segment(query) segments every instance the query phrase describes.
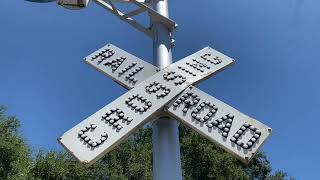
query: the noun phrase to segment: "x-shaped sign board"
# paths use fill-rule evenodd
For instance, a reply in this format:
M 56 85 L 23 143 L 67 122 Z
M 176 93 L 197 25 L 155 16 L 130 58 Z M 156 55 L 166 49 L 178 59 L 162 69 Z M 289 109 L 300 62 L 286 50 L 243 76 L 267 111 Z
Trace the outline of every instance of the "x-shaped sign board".
M 113 45 L 109 44 L 85 58 L 86 62 L 105 74 L 126 88 L 130 90 L 108 105 L 104 107 L 65 133 L 59 138 L 59 142 L 80 161 L 85 164 L 90 165 L 96 161 L 123 141 L 138 128 L 145 123 L 158 117 L 164 113 L 175 118 L 195 130 L 227 151 L 231 153 L 247 164 L 260 147 L 271 134 L 271 128 L 243 114 L 224 103 L 203 92 L 192 85 L 210 76 L 235 62 L 230 58 L 211 48 L 207 47 L 161 70 L 150 64 L 128 53 Z

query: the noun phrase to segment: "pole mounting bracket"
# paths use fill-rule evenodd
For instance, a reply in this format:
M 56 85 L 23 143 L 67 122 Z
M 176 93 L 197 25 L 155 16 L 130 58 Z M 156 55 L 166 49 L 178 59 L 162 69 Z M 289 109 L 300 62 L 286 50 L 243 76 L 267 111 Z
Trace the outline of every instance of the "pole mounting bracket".
M 148 3 L 142 3 L 136 0 L 128 0 L 128 3 L 133 4 L 137 6 L 137 9 L 127 12 L 123 12 L 118 9 L 117 10 L 116 3 L 121 3 L 119 2 L 114 2 L 111 0 L 94 0 L 96 3 L 112 13 L 123 21 L 129 24 L 136 29 L 145 34 L 149 37 L 153 39 L 154 38 L 154 34 L 152 30 L 152 24 L 149 25 L 149 27 L 146 27 L 137 21 L 134 17 L 135 16 L 142 13 L 147 12 L 149 16 L 150 20 L 150 22 L 159 22 L 163 24 L 168 28 L 171 33 L 177 28 L 177 24 L 172 20 L 160 14 L 147 5 Z

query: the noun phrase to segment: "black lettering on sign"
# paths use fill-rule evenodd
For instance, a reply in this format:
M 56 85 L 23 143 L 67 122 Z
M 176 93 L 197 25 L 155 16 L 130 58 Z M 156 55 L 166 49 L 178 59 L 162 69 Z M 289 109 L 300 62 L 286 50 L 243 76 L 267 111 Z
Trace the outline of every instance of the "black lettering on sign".
M 81 130 L 78 132 L 78 136 L 88 145 L 92 148 L 98 147 L 100 145 L 106 140 L 107 140 L 108 136 L 106 132 L 105 132 L 101 134 L 101 138 L 97 141 L 93 141 L 93 140 L 85 134 L 89 131 L 94 131 L 97 127 L 97 125 L 93 124 L 91 124 L 85 127 Z
M 121 76 L 125 74 L 128 74 L 125 77 L 125 79 L 133 83 L 136 83 L 138 81 L 134 76 L 138 73 L 144 69 L 144 66 L 135 67 L 137 66 L 137 62 L 134 62 L 128 65 L 128 66 L 124 68 L 118 73 L 120 77 Z M 132 68 L 137 67 L 134 69 Z
M 160 93 L 156 94 L 157 98 L 163 98 L 169 94 L 171 90 L 167 87 L 163 85 L 162 85 L 158 82 L 155 81 L 151 83 L 145 87 L 146 91 L 151 94 L 154 93 L 159 92 L 157 91 L 162 91 L 162 93 Z
M 98 60 L 97 63 L 98 65 L 106 59 L 110 58 L 111 57 L 115 54 L 114 50 L 106 48 L 107 49 L 104 49 L 98 53 L 94 55 L 91 57 L 91 61 L 93 61 L 97 59 Z
M 211 63 L 212 64 L 216 65 L 222 63 L 222 59 L 221 58 L 217 56 L 213 56 L 209 53 L 205 54 L 201 56 L 200 57 L 204 60 Z
M 113 126 L 117 131 L 117 132 L 121 130 L 123 127 L 119 124 L 119 120 L 123 120 L 130 123 L 133 119 L 126 116 L 125 115 L 123 111 L 118 108 L 112 108 L 111 110 L 106 113 L 106 114 L 102 116 L 102 120 L 107 122 L 109 124 Z M 112 116 L 113 115 L 115 116 Z
M 213 121 L 206 125 L 209 129 L 210 128 L 216 127 L 222 131 L 222 135 L 223 137 L 227 137 L 229 133 L 230 129 L 231 128 L 234 117 L 233 115 L 228 114 L 220 118 Z
M 177 72 L 171 71 L 170 72 L 166 72 L 163 76 L 164 79 L 168 81 L 175 81 L 174 84 L 177 85 L 181 85 L 186 82 L 186 77 L 183 76 L 176 73 Z
M 245 149 L 249 149 L 250 148 L 257 142 L 261 135 L 261 131 L 257 128 L 250 124 L 246 122 L 240 128 L 233 136 L 230 140 L 234 143 L 241 147 Z M 252 134 L 251 138 L 246 142 L 241 141 L 242 137 L 243 137 L 247 134 L 245 133 L 249 133 L 250 132 Z
M 192 61 L 186 62 L 186 66 L 187 65 L 191 67 L 195 70 L 202 72 L 203 72 L 208 69 L 209 69 L 211 68 L 207 65 L 203 63 L 202 63 L 199 61 L 195 59 L 192 59 Z
M 214 104 L 209 102 L 210 101 L 205 101 L 198 105 L 198 107 L 193 110 L 191 114 L 192 118 L 200 122 L 206 122 L 214 116 L 218 109 Z M 205 108 L 209 108 L 207 109 L 209 110 L 207 114 L 203 117 L 200 116 L 200 112 L 204 110 Z
M 190 108 L 194 106 L 200 101 L 200 97 L 196 94 L 192 92 L 188 92 L 186 93 L 172 104 L 174 105 L 172 106 L 176 107 L 181 106 L 179 105 L 184 104 L 184 106 L 182 110 L 184 113 L 188 113 L 187 112 Z
M 151 101 L 146 98 L 145 99 L 142 95 L 136 94 L 131 96 L 127 99 L 125 101 L 126 104 L 133 109 L 141 113 L 146 112 L 152 105 Z M 132 101 L 136 99 L 138 101 L 139 101 L 143 104 L 145 105 L 143 106 L 139 106 L 133 102 Z
M 184 72 L 193 76 L 194 76 L 198 75 L 191 70 L 182 66 L 178 66 L 178 70 L 179 69 Z
M 120 70 L 118 74 L 120 75 L 118 76 L 121 76 L 126 73 L 126 72 L 130 70 L 134 67 L 136 66 L 137 62 L 133 62 L 126 67 L 121 70 Z
M 104 65 L 106 66 L 110 66 L 113 72 L 117 70 L 126 59 L 126 57 L 121 57 L 116 59 L 115 59 L 111 61 L 106 62 Z

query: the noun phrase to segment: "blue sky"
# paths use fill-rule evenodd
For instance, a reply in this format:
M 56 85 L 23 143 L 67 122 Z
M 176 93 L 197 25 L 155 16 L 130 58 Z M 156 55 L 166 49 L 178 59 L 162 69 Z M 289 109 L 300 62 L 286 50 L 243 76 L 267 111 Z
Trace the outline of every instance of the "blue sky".
M 265 123 L 273 128 L 273 135 L 262 149 L 267 155 L 275 170 L 282 169 L 298 179 L 315 180 L 319 178 L 319 130 L 320 86 L 319 80 L 320 38 L 320 2 L 313 0 L 270 0 L 266 1 L 238 0 L 192 0 L 184 1 L 172 0 L 170 7 L 171 18 L 179 24 L 178 30 L 174 35 L 176 42 L 174 50 L 174 62 L 207 46 L 211 46 L 237 60 L 235 65 L 200 84 L 199 88 L 245 113 Z M 76 11 L 68 11 L 53 4 L 32 4 L 19 0 L 0 0 L 0 50 L 1 54 L 0 67 L 1 84 L 0 89 L 0 103 L 9 107 L 9 114 L 18 116 L 22 122 L 22 132 L 34 148 L 53 149 L 62 149 L 55 139 L 60 135 L 94 112 L 127 91 L 83 62 L 83 57 L 110 42 L 152 63 L 152 41 L 92 2 L 86 10 Z

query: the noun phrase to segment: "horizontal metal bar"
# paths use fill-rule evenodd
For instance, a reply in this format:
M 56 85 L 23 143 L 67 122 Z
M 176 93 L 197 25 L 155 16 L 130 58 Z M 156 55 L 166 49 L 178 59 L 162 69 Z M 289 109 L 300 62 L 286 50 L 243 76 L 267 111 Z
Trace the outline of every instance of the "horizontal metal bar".
M 97 4 L 101 6 L 112 13 L 118 17 L 122 20 L 126 22 L 141 32 L 142 32 L 151 38 L 153 38 L 153 33 L 150 29 L 143 26 L 139 23 L 133 19 L 129 17 L 125 18 L 124 17 L 125 14 L 122 12 L 118 10 L 115 12 L 110 4 L 102 0 L 94 0 Z
M 117 9 L 114 5 L 110 0 L 106 0 L 111 6 L 113 10 L 116 14 L 119 14 Z
M 124 15 L 123 14 L 123 18 L 127 18 L 130 17 L 135 16 L 146 11 L 146 9 L 144 8 L 139 8 L 137 9 L 132 11 Z
M 160 22 L 164 24 L 171 32 L 175 31 L 175 30 L 177 26 L 177 24 L 172 20 L 160 14 L 154 10 L 150 7 L 142 3 L 137 1 L 138 0 L 131 0 L 133 3 L 142 8 L 144 8 L 148 11 L 149 15 L 152 19 L 154 21 Z

